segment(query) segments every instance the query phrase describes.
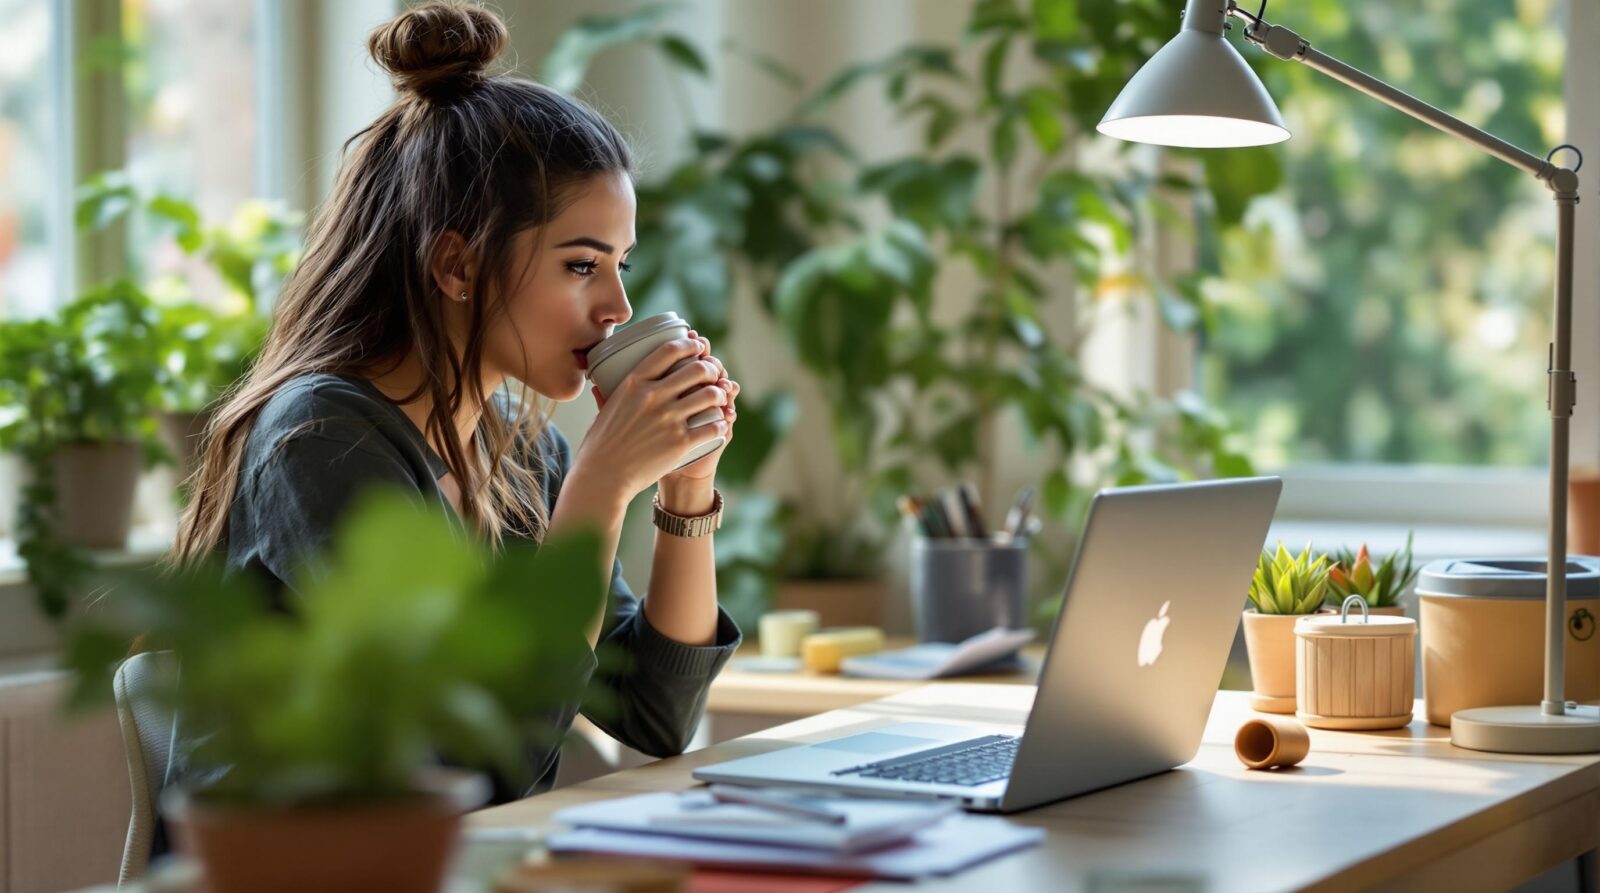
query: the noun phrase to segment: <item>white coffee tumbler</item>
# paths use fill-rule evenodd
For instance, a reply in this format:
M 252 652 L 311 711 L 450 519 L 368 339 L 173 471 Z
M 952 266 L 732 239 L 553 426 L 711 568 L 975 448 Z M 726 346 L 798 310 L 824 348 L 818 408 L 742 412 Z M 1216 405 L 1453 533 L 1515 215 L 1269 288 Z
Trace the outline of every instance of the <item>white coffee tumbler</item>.
M 602 395 L 608 398 L 640 361 L 665 343 L 688 336 L 689 324 L 674 312 L 664 312 L 633 323 L 614 331 L 612 335 L 591 349 L 588 354 L 588 378 L 599 388 Z M 675 468 L 681 468 L 721 447 L 726 439 L 717 436 L 692 448 Z M 689 428 L 704 426 L 722 417 L 721 407 L 712 407 L 691 417 L 688 421 Z M 672 366 L 673 371 L 696 358 L 686 358 Z

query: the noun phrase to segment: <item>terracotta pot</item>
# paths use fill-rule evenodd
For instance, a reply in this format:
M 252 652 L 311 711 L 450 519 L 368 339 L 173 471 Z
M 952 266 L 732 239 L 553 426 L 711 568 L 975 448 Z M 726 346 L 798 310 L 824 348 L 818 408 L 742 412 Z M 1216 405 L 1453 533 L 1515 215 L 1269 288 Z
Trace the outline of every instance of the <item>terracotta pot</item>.
M 885 581 L 875 578 L 833 580 L 789 580 L 779 584 L 773 604 L 774 610 L 794 610 L 809 609 L 817 612 L 821 627 L 870 626 L 882 628 L 885 624 L 885 607 L 888 585 Z
M 163 799 L 163 809 L 174 822 L 180 849 L 200 863 L 207 893 L 338 893 L 355 890 L 382 890 L 388 893 L 437 893 L 442 889 L 455 848 L 462 812 L 482 802 L 483 779 L 474 776 L 474 793 L 431 791 L 384 801 L 337 806 L 258 808 L 211 803 L 202 796 L 189 797 L 176 790 Z
M 1600 474 L 1593 471 L 1574 472 L 1569 476 L 1567 513 L 1568 527 L 1568 553 L 1594 555 L 1600 554 Z
M 140 445 L 132 440 L 106 443 L 80 443 L 63 446 L 54 457 L 60 535 L 71 544 L 94 549 L 122 549 L 126 545 L 142 460 Z
M 180 480 L 187 480 L 195 470 L 202 436 L 213 414 L 210 409 L 197 412 L 164 412 L 159 414 L 158 420 L 163 440 L 179 461 Z
M 1261 614 L 1252 608 L 1243 611 L 1243 625 L 1252 680 L 1253 692 L 1249 699 L 1252 708 L 1263 713 L 1292 714 L 1296 708 L 1296 675 L 1295 671 L 1296 643 L 1294 625 L 1301 615 L 1281 615 Z

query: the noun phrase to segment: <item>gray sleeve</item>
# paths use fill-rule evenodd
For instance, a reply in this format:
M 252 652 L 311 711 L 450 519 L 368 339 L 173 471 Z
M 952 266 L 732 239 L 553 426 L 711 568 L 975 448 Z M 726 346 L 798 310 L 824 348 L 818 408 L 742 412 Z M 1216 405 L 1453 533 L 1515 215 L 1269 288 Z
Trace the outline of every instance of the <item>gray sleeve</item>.
M 271 453 L 258 464 L 244 484 L 248 541 L 237 543 L 242 563 L 264 570 L 290 590 L 297 590 L 297 581 L 328 543 L 347 509 L 367 491 L 382 488 L 414 494 L 420 500 L 424 498 L 414 475 L 400 456 L 382 448 L 375 438 L 345 437 L 337 429 L 295 434 L 270 447 Z
M 687 745 L 702 714 L 711 682 L 739 646 L 742 634 L 719 605 L 715 641 L 709 646 L 691 646 L 669 638 L 650 625 L 639 602 L 624 578 L 619 559 L 613 567 L 606 618 L 599 641 L 600 667 L 593 679 L 582 711 L 599 727 L 628 746 L 654 757 L 679 755 Z M 547 426 L 547 497 L 552 508 L 571 463 L 571 448 L 563 435 L 552 426 Z

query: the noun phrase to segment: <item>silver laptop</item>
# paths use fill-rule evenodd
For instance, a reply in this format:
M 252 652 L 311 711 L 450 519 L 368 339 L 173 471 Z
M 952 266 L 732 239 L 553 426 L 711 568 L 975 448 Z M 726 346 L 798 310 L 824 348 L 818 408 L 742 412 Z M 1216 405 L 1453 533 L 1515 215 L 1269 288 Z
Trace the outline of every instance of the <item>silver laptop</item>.
M 1267 477 L 1106 490 L 1095 496 L 1041 671 L 1037 695 L 1021 736 L 982 733 L 969 726 L 908 723 L 698 768 L 692 773 L 698 780 L 745 785 L 794 787 L 837 793 L 952 799 L 971 810 L 1012 812 L 1162 772 L 1194 759 L 1239 621 L 1239 613 L 1280 493 L 1281 479 Z

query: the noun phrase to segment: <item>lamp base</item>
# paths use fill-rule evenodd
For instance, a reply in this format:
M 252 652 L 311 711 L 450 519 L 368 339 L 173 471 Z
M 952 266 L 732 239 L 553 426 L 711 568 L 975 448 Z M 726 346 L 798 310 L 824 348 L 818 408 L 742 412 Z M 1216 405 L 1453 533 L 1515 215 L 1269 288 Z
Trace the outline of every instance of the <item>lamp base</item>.
M 1600 708 L 1589 706 L 1571 707 L 1565 715 L 1547 715 L 1536 705 L 1475 708 L 1458 711 L 1451 717 L 1451 741 L 1455 746 L 1486 752 L 1529 754 L 1564 754 L 1600 752 Z

